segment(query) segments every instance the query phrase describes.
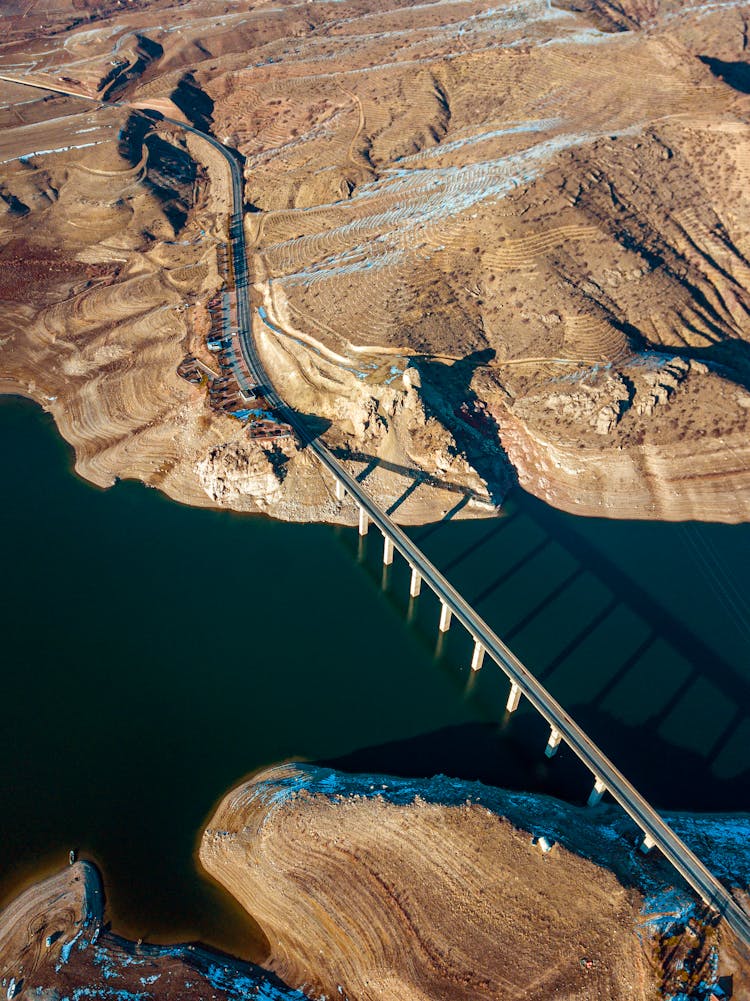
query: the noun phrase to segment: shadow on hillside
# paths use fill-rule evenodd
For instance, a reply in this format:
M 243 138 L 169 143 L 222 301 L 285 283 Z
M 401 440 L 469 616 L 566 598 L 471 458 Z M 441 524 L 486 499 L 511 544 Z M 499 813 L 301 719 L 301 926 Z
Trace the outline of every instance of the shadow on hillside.
M 486 496 L 470 489 L 464 485 L 451 482 L 417 468 L 401 465 L 364 452 L 354 451 L 340 447 L 330 449 L 333 455 L 340 460 L 364 463 L 364 468 L 354 477 L 359 482 L 364 482 L 369 474 L 377 468 L 403 476 L 411 481 L 403 496 L 389 508 L 389 514 L 394 510 L 421 484 L 460 494 L 466 497 L 466 503 L 470 499 L 486 500 Z
M 750 343 L 739 338 L 727 337 L 719 327 L 714 327 L 713 331 L 718 339 L 707 347 L 666 346 L 648 341 L 636 327 L 619 321 L 616 325 L 626 334 L 634 351 L 638 353 L 652 352 L 667 356 L 702 362 L 711 368 L 725 374 L 750 392 Z
M 745 94 L 750 94 L 750 63 L 743 61 L 737 61 L 731 62 L 707 56 L 699 56 L 700 61 L 707 65 L 713 75 L 734 89 Z
M 421 396 L 427 418 L 433 417 L 450 431 L 455 441 L 457 454 L 461 454 L 486 483 L 491 499 L 499 506 L 516 480 L 515 471 L 500 447 L 498 424 L 470 386 L 476 369 L 485 366 L 496 356 L 494 349 L 484 349 L 473 353 L 451 365 L 425 358 L 412 358 L 411 365 L 418 370 L 421 380 Z

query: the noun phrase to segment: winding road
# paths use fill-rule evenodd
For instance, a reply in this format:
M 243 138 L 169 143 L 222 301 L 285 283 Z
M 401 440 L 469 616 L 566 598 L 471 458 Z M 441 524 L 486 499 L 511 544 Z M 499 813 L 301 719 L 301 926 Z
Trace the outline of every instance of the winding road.
M 319 438 L 311 434 L 300 417 L 278 396 L 258 354 L 252 334 L 252 321 L 248 290 L 249 280 L 246 240 L 243 226 L 244 184 L 241 167 L 235 155 L 213 137 L 173 120 L 170 124 L 179 125 L 206 140 L 226 158 L 232 176 L 233 212 L 230 230 L 237 297 L 239 337 L 245 364 L 270 403 L 330 472 L 334 481 L 338 481 L 407 562 L 502 670 L 598 780 L 708 906 L 721 915 L 744 942 L 750 947 L 750 918 L 719 881 L 671 829 L 654 809 L 492 630 L 408 536 L 387 515 L 348 472 Z
M 526 698 L 631 818 L 650 842 L 657 847 L 683 878 L 709 907 L 723 917 L 742 941 L 750 948 L 750 917 L 722 884 L 672 830 L 654 809 L 464 599 L 407 535 L 393 522 L 333 455 L 323 442 L 309 431 L 304 422 L 277 394 L 259 356 L 253 339 L 246 240 L 243 223 L 244 211 L 244 181 L 241 165 L 234 152 L 212 136 L 184 122 L 164 117 L 168 123 L 191 133 L 207 142 L 224 157 L 231 174 L 233 202 L 230 230 L 237 299 L 237 313 L 240 345 L 245 363 L 254 381 L 263 388 L 264 396 L 294 430 L 303 444 L 310 448 L 348 494 L 438 598 Z M 82 96 L 55 85 L 33 82 L 17 77 L 0 76 L 4 79 L 78 97 Z

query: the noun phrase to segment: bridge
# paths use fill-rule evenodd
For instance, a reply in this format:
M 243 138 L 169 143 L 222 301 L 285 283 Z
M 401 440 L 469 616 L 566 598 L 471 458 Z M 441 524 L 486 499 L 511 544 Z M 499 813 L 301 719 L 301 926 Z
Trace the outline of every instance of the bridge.
M 375 502 L 318 437 L 312 434 L 300 417 L 276 393 L 253 340 L 246 239 L 244 229 L 244 178 L 237 154 L 214 137 L 186 123 L 167 118 L 159 118 L 206 141 L 224 157 L 230 171 L 233 201 L 230 231 L 237 300 L 238 336 L 243 358 L 252 379 L 263 388 L 266 399 L 297 434 L 301 442 L 315 454 L 330 475 L 337 499 L 342 502 L 347 494 L 357 506 L 360 536 L 366 535 L 372 523 L 383 536 L 383 565 L 391 565 L 397 552 L 411 569 L 410 593 L 413 598 L 419 595 L 423 583 L 433 591 L 440 603 L 439 632 L 446 633 L 454 620 L 468 632 L 474 643 L 471 669 L 480 671 L 488 659 L 507 676 L 509 687 L 506 708 L 512 714 L 524 697 L 551 727 L 545 753 L 551 758 L 564 741 L 590 772 L 594 782 L 588 802 L 593 807 L 607 791 L 639 828 L 643 837 L 641 848 L 646 852 L 656 847 L 709 908 L 722 917 L 744 943 L 750 948 L 750 917 L 718 879 L 665 822 L 655 810 L 466 601 L 418 547 Z M 1 78 L 79 97 L 74 92 L 17 77 Z

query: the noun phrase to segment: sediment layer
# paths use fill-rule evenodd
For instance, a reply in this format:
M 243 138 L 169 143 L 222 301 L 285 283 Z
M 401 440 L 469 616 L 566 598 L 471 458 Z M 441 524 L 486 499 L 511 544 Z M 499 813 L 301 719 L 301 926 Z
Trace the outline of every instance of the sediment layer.
M 635 836 L 623 819 L 605 811 L 592 823 L 591 813 L 546 798 L 514 794 L 444 778 L 411 782 L 383 776 L 349 776 L 309 766 L 286 766 L 265 772 L 226 795 L 210 822 L 200 846 L 201 864 L 233 894 L 263 927 L 271 946 L 270 966 L 284 981 L 315 996 L 379 999 L 452 999 L 653 998 L 668 966 L 653 961 L 643 895 L 671 884 L 667 863 L 640 863 L 629 844 Z M 547 853 L 540 847 L 539 836 L 555 846 Z M 710 931 L 705 949 L 715 940 Z
M 745 208 L 750 157 L 749 98 L 743 72 L 748 22 L 741 3 L 664 0 L 435 4 L 350 2 L 269 9 L 253 2 L 231 12 L 209 0 L 97 9 L 97 24 L 77 25 L 65 6 L 44 22 L 12 16 L 0 67 L 140 108 L 152 106 L 207 127 L 244 156 L 247 214 L 257 343 L 274 382 L 399 521 L 491 515 L 515 480 L 550 503 L 578 513 L 623 517 L 741 521 L 748 519 L 750 236 Z M 354 521 L 353 504 L 338 505 L 320 471 L 289 441 L 259 446 L 235 420 L 210 407 L 205 385 L 186 385 L 175 373 L 186 355 L 209 365 L 207 304 L 219 290 L 229 204 L 225 166 L 204 144 L 168 129 L 139 137 L 114 109 L 98 110 L 62 96 L 29 101 L 29 91 L 4 82 L 0 233 L 25 245 L 5 254 L 23 280 L 0 294 L 3 384 L 51 407 L 84 475 L 103 486 L 120 477 L 136 477 L 182 500 L 305 520 Z M 120 127 L 130 141 L 126 164 L 113 155 Z
M 195 944 L 163 946 L 123 939 L 108 926 L 100 877 L 92 863 L 79 862 L 25 890 L 0 913 L 0 985 L 9 998 L 67 999 L 93 997 L 118 1001 L 129 997 L 167 1001 L 193 999 L 291 1001 L 304 998 L 413 999 L 587 999 L 700 997 L 723 984 L 740 1001 L 750 992 L 750 957 L 675 878 L 665 860 L 633 850 L 639 834 L 616 807 L 578 808 L 544 796 L 506 791 L 443 777 L 407 780 L 381 775 L 350 775 L 306 764 L 271 768 L 229 793 L 218 807 L 200 843 L 200 861 L 261 922 L 268 935 L 270 953 L 264 967 L 238 961 Z M 679 815 L 667 818 L 680 836 L 746 902 L 750 880 L 748 817 Z

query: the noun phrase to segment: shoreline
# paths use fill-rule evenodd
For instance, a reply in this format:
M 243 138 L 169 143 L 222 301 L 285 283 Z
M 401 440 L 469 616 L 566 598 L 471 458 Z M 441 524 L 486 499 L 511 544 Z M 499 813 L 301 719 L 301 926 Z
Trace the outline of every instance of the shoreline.
M 61 848 L 59 853 L 63 854 L 67 849 L 68 848 Z M 55 440 L 59 437 L 57 433 L 57 430 L 55 428 Z M 251 769 L 250 773 L 251 775 L 255 773 L 256 769 Z M 200 828 L 196 826 L 195 831 L 198 832 Z M 258 767 L 262 767 L 264 766 L 260 766 Z M 704 812 L 706 811 L 702 811 L 700 812 Z
M 160 945 L 146 939 L 128 940 L 113 920 L 99 868 L 80 860 L 31 885 L 0 912 L 0 979 L 10 998 L 52 990 L 114 997 L 146 987 L 154 1000 L 197 997 L 209 983 L 218 1001 L 237 1001 L 255 993 L 266 1001 L 335 996 L 339 984 L 345 997 L 499 999 L 521 983 L 535 985 L 527 997 L 540 1001 L 564 986 L 570 998 L 642 999 L 673 996 L 677 984 L 686 988 L 731 982 L 738 1000 L 750 986 L 749 958 L 723 921 L 718 926 L 660 857 L 645 858 L 629 844 L 629 821 L 616 806 L 572 807 L 557 799 L 443 777 L 415 781 L 376 773 L 349 775 L 326 768 L 292 763 L 263 771 L 226 794 L 202 834 L 201 860 L 249 912 L 256 914 L 272 947 L 259 965 L 195 941 Z M 680 822 L 714 832 L 712 864 L 724 867 L 722 875 L 750 889 L 749 815 L 722 820 L 681 815 Z M 530 925 L 527 910 L 533 900 L 534 920 Z M 539 921 L 547 930 L 540 940 Z
M 520 494 L 540 503 L 554 512 L 587 522 L 602 520 L 616 523 L 721 525 L 730 527 L 750 524 L 750 513 L 747 518 L 728 513 L 726 517 L 711 520 L 692 517 L 660 517 L 649 514 L 639 515 L 634 509 L 613 514 L 593 504 L 577 507 L 571 502 L 565 505 L 555 503 L 555 498 L 542 491 L 535 493 L 527 483 L 518 480 L 509 486 L 501 502 L 492 510 L 478 510 L 467 505 L 452 518 L 428 517 L 417 520 L 397 520 L 397 524 L 407 529 L 419 528 L 449 521 L 491 521 L 504 518 L 505 506 Z M 212 501 L 208 496 L 198 504 L 194 497 L 181 497 L 165 490 L 161 486 L 135 475 L 118 477 L 110 484 L 99 484 L 77 468 L 76 444 L 64 435 L 54 411 L 34 395 L 16 386 L 5 387 L 0 379 L 0 399 L 20 400 L 33 404 L 50 417 L 56 434 L 72 453 L 72 460 L 69 466 L 70 473 L 98 493 L 109 491 L 119 483 L 138 483 L 146 488 L 155 490 L 167 500 L 184 507 L 220 512 L 241 517 L 249 517 L 295 525 L 324 525 L 348 528 L 356 527 L 357 517 L 333 517 L 305 519 L 290 519 L 266 509 L 248 510 Z
M 520 811 L 528 804 L 535 804 L 543 820 L 536 822 L 549 829 L 553 815 L 569 813 L 592 822 L 592 833 L 606 825 L 622 834 L 631 823 L 615 803 L 602 804 L 593 810 L 558 795 L 495 787 L 480 781 L 455 779 L 442 775 L 413 779 L 378 773 L 340 772 L 312 763 L 289 760 L 277 764 L 259 767 L 218 795 L 196 833 L 194 856 L 194 880 L 219 892 L 223 912 L 231 911 L 238 921 L 237 931 L 243 929 L 249 933 L 247 947 L 240 951 L 231 951 L 226 941 L 214 941 L 194 935 L 183 925 L 147 935 L 149 943 L 164 948 L 179 947 L 190 941 L 199 948 L 217 951 L 239 961 L 263 966 L 270 954 L 267 935 L 258 923 L 200 857 L 207 830 L 225 802 L 236 789 L 270 782 L 276 773 L 321 774 L 321 779 L 312 778 L 311 793 L 334 799 L 338 796 L 357 795 L 364 800 L 386 797 L 386 801 L 407 804 L 414 798 L 418 803 L 431 786 L 443 790 L 443 797 L 435 801 L 448 805 L 444 790 L 456 789 L 454 806 L 459 806 L 477 793 L 513 806 L 509 817 L 522 824 Z M 659 814 L 681 835 L 707 848 L 704 832 L 718 829 L 731 841 L 733 831 L 737 831 L 737 855 L 750 844 L 744 837 L 750 830 L 750 811 L 690 811 L 660 810 Z M 27 864 L 10 879 L 0 880 L 0 914 L 13 904 L 15 900 L 64 871 L 68 865 L 67 849 L 51 850 L 42 865 Z M 106 918 L 113 934 L 123 939 L 140 939 L 148 919 L 144 914 L 137 925 L 123 916 L 112 904 L 113 881 L 104 862 L 86 849 L 76 860 L 95 867 L 106 893 Z M 576 851 L 576 828 L 567 839 L 561 830 L 555 833 L 555 841 L 560 840 Z M 749 852 L 743 861 L 748 901 L 750 897 L 750 856 Z M 325 774 L 336 775 L 338 787 L 327 784 Z M 596 859 L 598 865 L 606 865 L 605 856 Z M 584 857 L 591 858 L 590 849 L 583 851 Z M 304 778 L 298 790 L 306 789 Z M 385 795 L 380 788 L 394 790 Z M 635 852 L 631 859 L 640 861 Z
M 268 952 L 265 938 L 254 919 L 244 911 L 237 902 L 198 862 L 196 852 L 195 883 L 208 887 L 217 904 L 216 923 L 220 924 L 226 933 L 202 937 L 199 929 L 184 925 L 173 925 L 171 931 L 162 927 L 159 931 L 143 933 L 150 923 L 148 914 L 126 915 L 117 909 L 116 899 L 118 882 L 112 876 L 106 863 L 89 850 L 84 850 L 76 857 L 96 868 L 106 892 L 107 908 L 107 920 L 115 934 L 124 939 L 136 940 L 144 936 L 154 945 L 168 947 L 190 942 L 198 943 L 204 948 L 224 952 L 243 962 L 261 963 Z M 68 865 L 68 849 L 51 849 L 41 864 L 27 863 L 0 879 L 0 914 L 11 905 L 16 899 L 64 871 Z M 231 920 L 232 934 L 226 935 L 227 923 Z M 234 951 L 228 952 L 232 942 L 236 943 Z

